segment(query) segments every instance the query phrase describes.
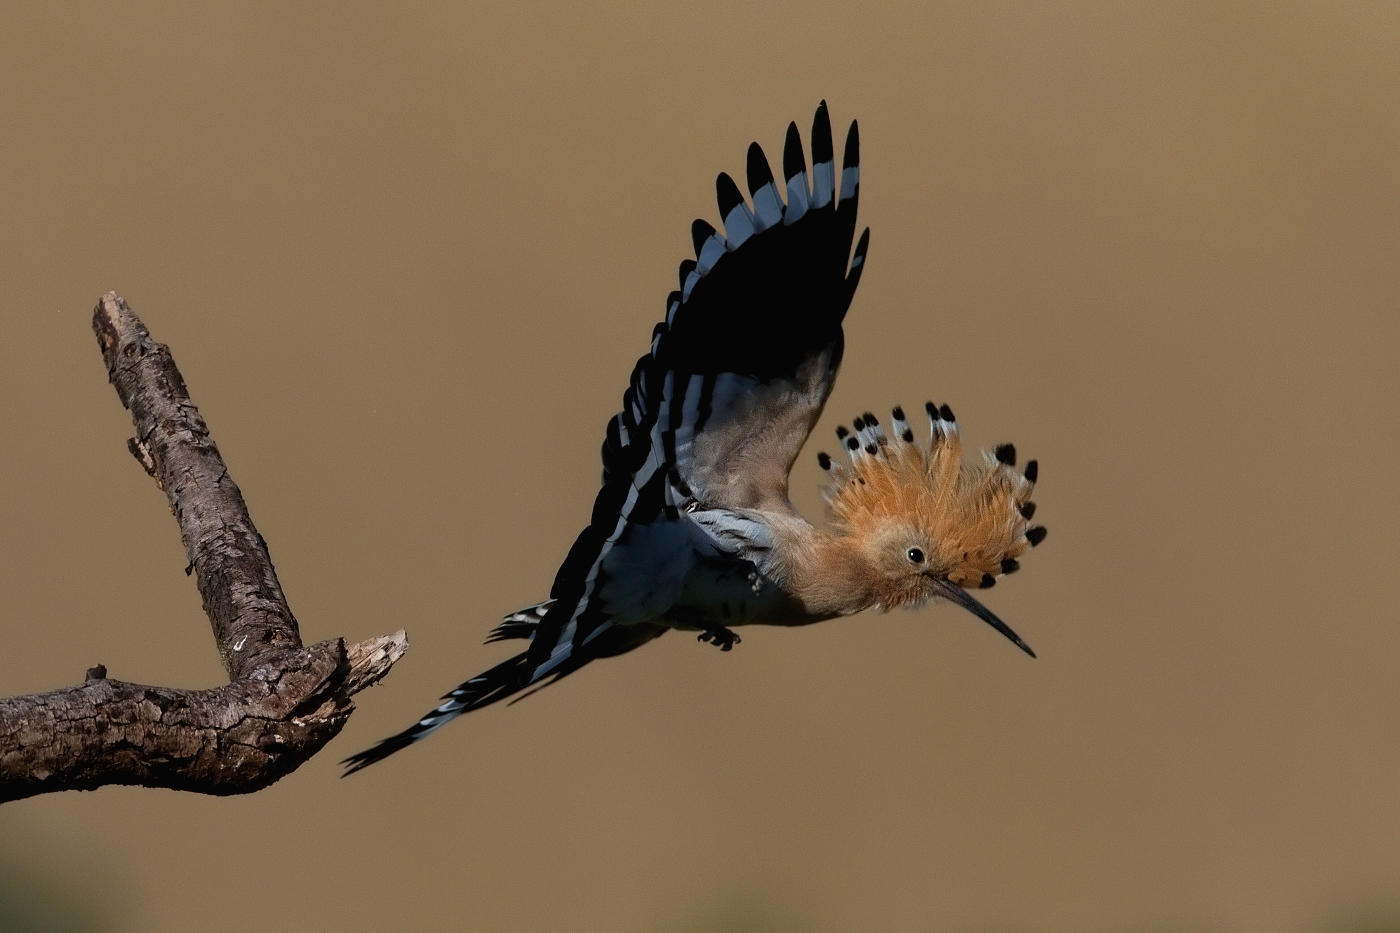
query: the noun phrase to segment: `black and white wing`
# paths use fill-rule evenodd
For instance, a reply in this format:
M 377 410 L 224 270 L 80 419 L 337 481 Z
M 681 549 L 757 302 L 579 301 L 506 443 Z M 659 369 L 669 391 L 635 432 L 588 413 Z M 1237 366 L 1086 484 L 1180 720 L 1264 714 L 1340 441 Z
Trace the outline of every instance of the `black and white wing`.
M 666 576 L 667 543 L 680 531 L 679 511 L 693 502 L 713 510 L 756 508 L 788 509 L 787 475 L 832 389 L 843 351 L 842 322 L 860 278 L 868 244 L 868 229 L 851 255 L 859 187 L 859 144 L 856 124 L 849 129 L 838 185 L 829 117 L 823 101 L 813 123 L 810 174 L 795 123 L 788 127 L 783 162 L 786 202 L 759 145 L 750 145 L 747 169 L 751 206 L 727 173 L 717 177 L 717 193 L 724 234 L 700 219 L 691 226 L 697 258 L 680 264 L 680 289 L 668 296 L 666 318 L 655 330 L 650 351 L 637 362 L 620 413 L 610 421 L 602 451 L 603 482 L 590 519 L 557 573 L 550 600 L 506 617 L 487 640 L 529 639 L 528 649 L 460 685 L 410 728 L 347 760 L 347 775 L 420 740 L 461 714 L 516 696 L 548 675 L 551 683 L 598 658 L 625 653 L 664 633 L 668 626 L 640 617 L 616 620 L 602 596 L 609 579 L 609 554 L 644 539 L 630 554 L 647 566 L 627 566 L 633 577 Z
M 588 527 L 581 533 L 558 572 L 551 594 L 554 603 L 540 622 L 528 655 L 534 681 L 577 658 L 614 625 L 600 594 L 608 580 L 607 557 L 636 528 L 675 518 L 688 503 L 719 509 L 762 508 L 788 510 L 787 485 L 790 471 L 833 386 L 843 351 L 842 322 L 860 278 L 868 245 L 868 229 L 851 255 L 859 190 L 858 126 L 851 123 L 838 182 L 826 102 L 817 109 L 812 132 L 812 167 L 809 174 L 796 124 L 788 127 L 783 162 L 786 202 L 758 143 L 749 147 L 747 170 L 751 206 L 727 173 L 717 176 L 717 197 L 725 233 L 698 219 L 691 228 L 697 258 L 680 263 L 679 289 L 668 296 L 666 319 L 655 328 L 650 351 L 637 362 L 619 414 L 609 422 L 603 449 L 603 483 Z

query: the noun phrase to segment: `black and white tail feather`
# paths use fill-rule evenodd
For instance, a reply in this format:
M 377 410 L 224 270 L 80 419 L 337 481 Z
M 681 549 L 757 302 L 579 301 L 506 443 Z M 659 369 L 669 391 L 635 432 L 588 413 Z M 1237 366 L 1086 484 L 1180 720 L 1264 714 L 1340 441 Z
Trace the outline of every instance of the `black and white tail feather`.
M 488 644 L 513 639 L 533 639 L 539 623 L 553 603 L 553 599 L 541 603 L 507 615 L 490 633 L 484 643 Z
M 685 519 L 708 531 L 714 551 L 740 558 L 759 541 L 728 543 L 735 510 L 786 501 L 787 476 L 832 387 L 843 351 L 842 323 L 863 271 L 870 234 L 866 229 L 852 254 L 859 190 L 859 135 L 851 123 L 838 176 L 828 111 L 824 100 L 813 118 L 810 172 L 795 122 L 786 131 L 781 189 L 759 144 L 749 146 L 746 169 L 750 204 L 728 173 L 717 176 L 716 192 L 723 233 L 701 219 L 691 225 L 696 258 L 680 263 L 678 289 L 667 296 L 665 320 L 655 327 L 649 352 L 637 361 L 620 411 L 609 423 L 602 449 L 603 479 L 590 519 L 557 572 L 549 600 L 505 617 L 487 640 L 528 639 L 526 650 L 460 685 L 412 727 L 345 761 L 349 775 L 423 738 L 457 716 L 516 695 L 531 685 L 552 683 L 597 658 L 625 653 L 663 634 L 670 627 L 658 620 L 618 617 L 602 595 L 611 578 L 627 570 L 607 561 L 612 552 L 624 553 L 632 530 Z

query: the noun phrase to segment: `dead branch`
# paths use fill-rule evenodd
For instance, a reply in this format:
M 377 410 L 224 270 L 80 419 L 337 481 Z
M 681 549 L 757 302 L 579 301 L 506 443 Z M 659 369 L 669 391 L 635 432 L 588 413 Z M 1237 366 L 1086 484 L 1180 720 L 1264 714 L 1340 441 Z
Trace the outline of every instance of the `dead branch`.
M 88 790 L 109 784 L 161 787 L 218 795 L 249 793 L 268 786 L 313 756 L 340 731 L 355 706 L 349 697 L 383 677 L 408 648 L 404 631 L 348 646 L 339 638 L 303 647 L 295 619 L 280 588 L 269 554 L 166 346 L 156 343 L 137 316 L 117 293 L 107 293 L 95 308 L 93 324 L 112 384 L 132 417 L 136 435 L 127 446 L 169 499 L 219 652 L 231 683 L 213 690 L 180 690 L 108 680 L 101 664 L 90 670 L 84 684 L 47 693 L 0 699 L 0 802 L 61 790 Z

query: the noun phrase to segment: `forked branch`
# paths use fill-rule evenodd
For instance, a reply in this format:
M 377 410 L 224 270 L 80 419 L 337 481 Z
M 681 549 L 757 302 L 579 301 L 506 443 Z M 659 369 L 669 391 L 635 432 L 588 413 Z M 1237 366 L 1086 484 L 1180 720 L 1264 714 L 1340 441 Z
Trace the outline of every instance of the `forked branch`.
M 120 295 L 107 293 L 94 311 L 93 325 L 111 380 L 136 427 L 128 448 L 170 500 L 221 659 L 231 679 L 226 687 L 196 691 L 144 686 L 108 679 L 102 666 L 91 669 L 84 684 L 47 693 L 0 699 L 0 802 L 56 791 L 90 789 L 109 784 L 161 787 L 219 795 L 246 793 L 268 786 L 313 756 L 340 731 L 355 706 L 349 697 L 383 677 L 408 648 L 404 631 L 348 646 L 339 638 L 304 647 L 263 542 L 167 347 L 156 342 Z

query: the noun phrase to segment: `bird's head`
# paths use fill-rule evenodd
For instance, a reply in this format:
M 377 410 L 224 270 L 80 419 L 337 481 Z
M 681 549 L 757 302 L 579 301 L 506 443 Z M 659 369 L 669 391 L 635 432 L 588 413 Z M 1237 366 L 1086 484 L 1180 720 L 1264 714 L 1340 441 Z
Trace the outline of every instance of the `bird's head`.
M 1023 552 L 1045 539 L 1045 528 L 1030 524 L 1036 506 L 1030 500 L 1037 474 L 1037 462 L 1029 460 L 1023 473 L 1015 472 L 1015 448 L 1006 444 L 985 455 L 983 463 L 966 464 L 962 461 L 958 427 L 950 407 L 927 404 L 931 435 L 927 444 L 918 442 L 900 407 L 893 410 L 892 433 L 887 436 L 876 418 L 868 412 L 855 420 L 854 432 L 842 426 L 836 432 L 850 456 L 850 466 L 835 463 L 827 454 L 819 454 L 819 463 L 832 479 L 824 494 L 837 532 L 852 542 L 876 578 L 872 584 L 882 609 L 919 605 L 936 596 L 957 603 L 991 624 L 1033 657 L 1033 653 L 1010 629 L 966 591 L 993 586 L 999 576 L 1016 571 Z

